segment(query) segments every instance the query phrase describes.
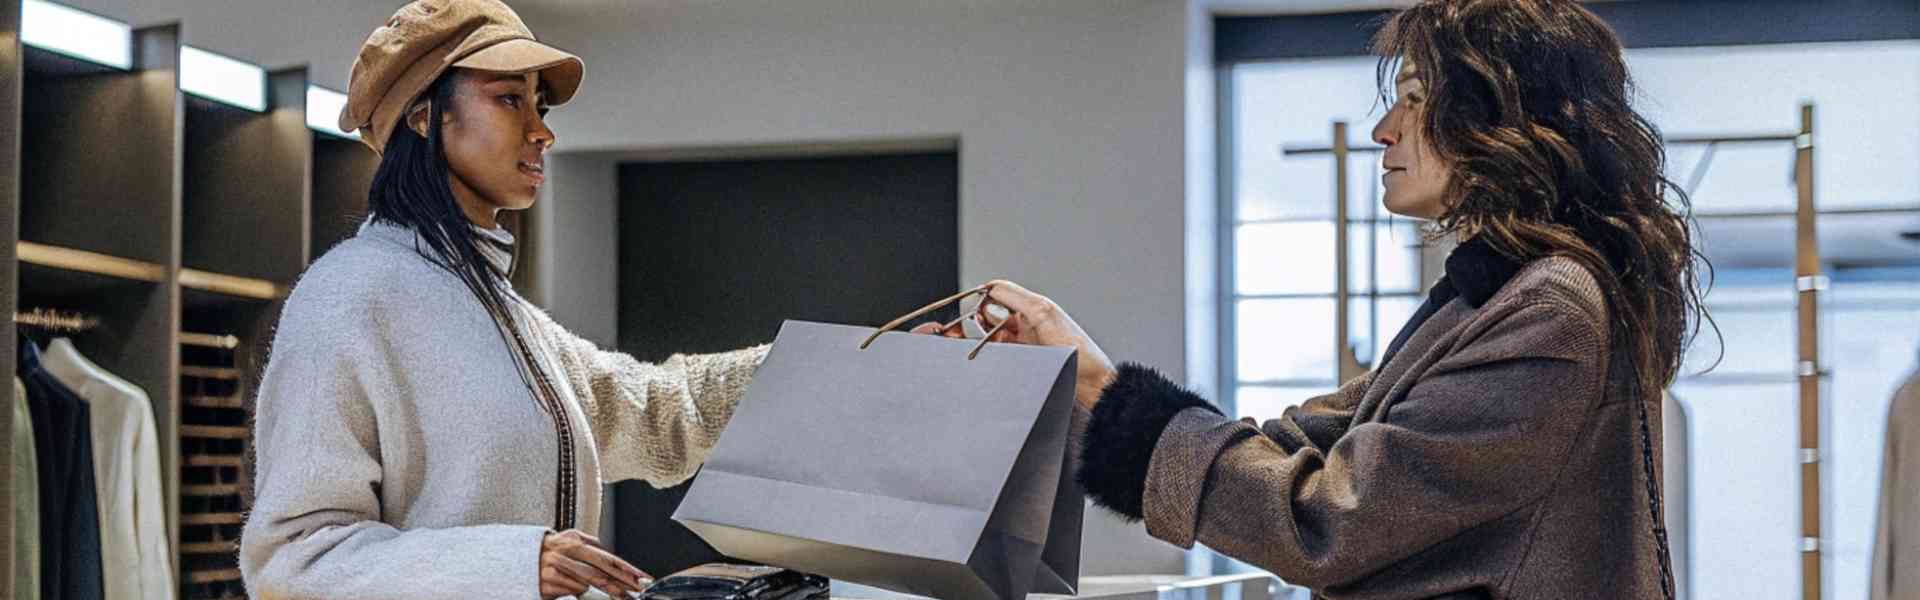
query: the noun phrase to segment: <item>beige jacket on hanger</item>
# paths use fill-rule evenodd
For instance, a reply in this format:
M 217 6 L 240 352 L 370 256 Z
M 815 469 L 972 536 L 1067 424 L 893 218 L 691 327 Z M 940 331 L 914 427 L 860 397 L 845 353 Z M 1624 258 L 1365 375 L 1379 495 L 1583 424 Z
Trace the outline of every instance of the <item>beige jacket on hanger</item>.
M 13 422 L 11 431 L 13 514 L 13 581 L 12 598 L 19 600 L 39 600 L 41 592 L 40 579 L 40 544 L 39 495 L 37 451 L 27 394 L 22 381 L 16 376 L 14 380 Z
M 1916 370 L 1894 396 L 1889 409 L 1878 516 L 1870 591 L 1870 600 L 1899 600 L 1920 598 L 1920 370 Z
M 176 597 L 171 555 L 165 523 L 165 500 L 159 463 L 159 439 L 148 393 L 87 360 L 67 338 L 57 338 L 47 345 L 42 355 L 42 368 L 88 403 L 91 409 L 91 425 L 102 550 L 102 573 L 106 599 L 171 600 Z

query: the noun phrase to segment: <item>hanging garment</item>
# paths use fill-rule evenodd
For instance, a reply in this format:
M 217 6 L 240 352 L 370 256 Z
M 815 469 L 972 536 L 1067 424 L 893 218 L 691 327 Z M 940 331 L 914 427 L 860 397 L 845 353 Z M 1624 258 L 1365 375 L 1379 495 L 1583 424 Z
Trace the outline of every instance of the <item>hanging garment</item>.
M 97 498 L 93 462 L 89 406 L 42 368 L 39 350 L 30 340 L 22 339 L 16 372 L 27 389 L 32 417 L 40 483 L 39 514 L 41 529 L 41 587 L 43 599 L 98 600 L 104 597 Z
M 36 600 L 40 598 L 40 562 L 39 483 L 37 457 L 31 412 L 25 386 L 19 378 L 14 377 L 14 389 L 12 434 L 12 479 L 13 511 L 12 534 L 14 553 L 12 598 L 19 600 Z
M 105 593 L 108 598 L 136 600 L 172 600 L 175 596 L 159 462 L 159 441 L 150 400 L 144 390 L 96 365 L 79 352 L 68 338 L 56 338 L 47 345 L 40 359 L 43 369 L 89 404 L 100 529 Z
M 1871 600 L 1896 600 L 1920 597 L 1920 370 L 1916 370 L 1896 393 L 1889 408 L 1874 551 L 1870 596 Z

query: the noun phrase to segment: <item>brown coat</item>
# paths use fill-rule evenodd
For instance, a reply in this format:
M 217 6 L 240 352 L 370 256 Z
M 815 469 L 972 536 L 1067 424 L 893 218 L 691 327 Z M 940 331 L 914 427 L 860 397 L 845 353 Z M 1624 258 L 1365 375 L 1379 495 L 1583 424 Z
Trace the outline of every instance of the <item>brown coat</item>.
M 1920 475 L 1920 427 L 1920 371 L 1916 371 L 1896 392 L 1889 407 L 1881 485 L 1870 587 L 1870 600 L 1896 600 L 1920 594 Z
M 1626 383 L 1609 384 L 1605 297 L 1590 274 L 1568 258 L 1546 258 L 1527 265 L 1476 308 L 1465 298 L 1451 299 L 1414 332 L 1399 353 L 1380 369 L 1263 424 L 1223 417 L 1207 405 L 1186 408 L 1173 415 L 1153 446 L 1139 502 L 1149 534 L 1185 548 L 1197 541 L 1333 599 L 1509 598 L 1659 598 L 1661 577 L 1647 500 L 1639 420 Z M 1648 408 L 1651 432 L 1661 431 L 1657 401 Z

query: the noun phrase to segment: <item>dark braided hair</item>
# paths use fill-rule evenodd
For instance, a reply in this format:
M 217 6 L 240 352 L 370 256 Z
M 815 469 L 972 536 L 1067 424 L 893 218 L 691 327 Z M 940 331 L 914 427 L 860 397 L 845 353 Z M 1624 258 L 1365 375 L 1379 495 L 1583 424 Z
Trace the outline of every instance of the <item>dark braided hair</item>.
M 1679 371 L 1684 348 L 1710 319 L 1701 300 L 1700 268 L 1711 278 L 1712 266 L 1692 243 L 1693 218 L 1687 193 L 1665 176 L 1666 149 L 1656 127 L 1632 107 L 1632 87 L 1619 38 L 1605 22 L 1573 0 L 1428 0 L 1391 16 L 1373 42 L 1380 59 L 1377 75 L 1383 99 L 1392 102 L 1390 87 L 1401 64 L 1412 64 L 1429 91 L 1420 128 L 1438 156 L 1453 165 L 1453 176 L 1444 194 L 1445 211 L 1435 224 L 1433 233 L 1483 239 L 1503 255 L 1523 262 L 1549 256 L 1570 257 L 1595 276 L 1606 297 L 1611 342 L 1608 381 L 1621 383 L 1636 405 L 1648 508 L 1664 597 L 1675 595 L 1647 402 L 1658 402 Z

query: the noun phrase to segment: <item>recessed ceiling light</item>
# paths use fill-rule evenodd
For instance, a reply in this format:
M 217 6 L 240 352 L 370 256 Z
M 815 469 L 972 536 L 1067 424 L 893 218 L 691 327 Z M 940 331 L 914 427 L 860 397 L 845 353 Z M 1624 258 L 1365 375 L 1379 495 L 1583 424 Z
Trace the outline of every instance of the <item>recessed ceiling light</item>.
M 123 23 L 80 10 L 42 0 L 26 0 L 22 6 L 21 41 L 27 45 L 52 51 L 84 60 L 121 69 L 129 69 L 132 64 L 130 27 Z
M 265 71 L 261 67 L 218 54 L 189 46 L 182 46 L 180 53 L 180 89 L 198 96 L 258 112 L 266 109 L 266 90 Z
M 310 129 L 331 135 L 359 140 L 359 131 L 343 132 L 337 126 L 337 120 L 347 102 L 347 96 L 339 92 L 314 85 L 308 85 L 306 95 L 306 122 Z

